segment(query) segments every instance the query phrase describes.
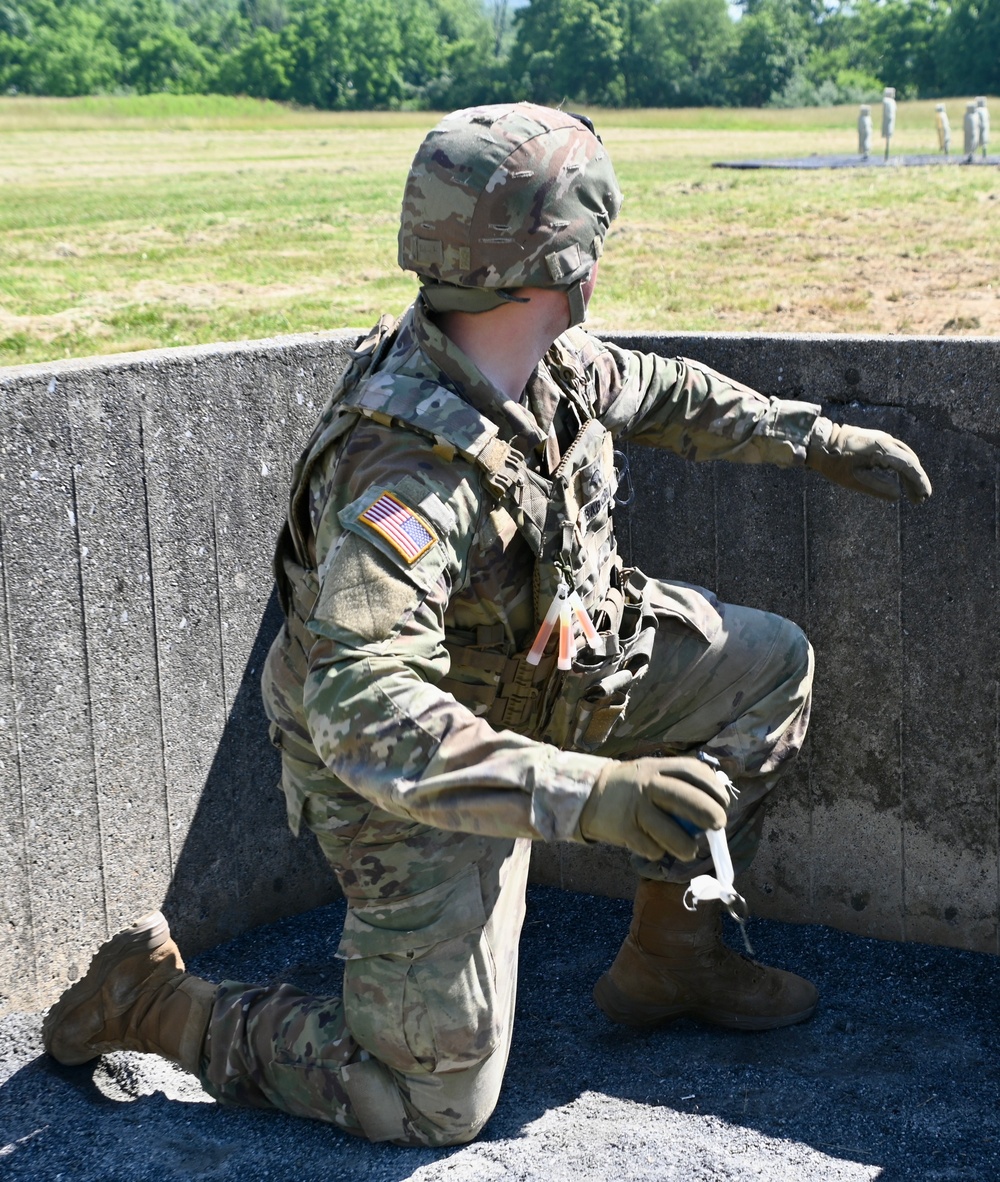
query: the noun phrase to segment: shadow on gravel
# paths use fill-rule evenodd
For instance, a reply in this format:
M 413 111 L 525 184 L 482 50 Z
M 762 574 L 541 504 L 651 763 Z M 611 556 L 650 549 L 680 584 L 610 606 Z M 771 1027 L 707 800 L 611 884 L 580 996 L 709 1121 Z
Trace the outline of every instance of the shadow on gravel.
M 53 1182 L 128 1182 L 198 1178 L 225 1180 L 365 1179 L 380 1182 L 500 1179 L 632 1180 L 775 1179 L 985 1180 L 1000 1177 L 996 1065 L 1000 1051 L 995 999 L 1000 995 L 1000 961 L 984 954 L 868 940 L 821 928 L 753 921 L 750 935 L 761 959 L 811 975 L 824 999 L 812 1023 L 758 1035 L 709 1030 L 685 1021 L 647 1034 L 613 1027 L 590 1002 L 590 986 L 610 960 L 629 923 L 629 904 L 533 887 L 522 946 L 522 981 L 509 1072 L 497 1111 L 476 1144 L 442 1152 L 367 1145 L 323 1125 L 265 1112 L 221 1108 L 205 1101 L 194 1080 L 151 1056 L 108 1055 L 96 1069 L 57 1069 L 40 1056 L 38 1015 L 0 1020 L 0 1035 L 10 1076 L 0 1091 L 0 1178 Z M 339 973 L 333 960 L 344 905 L 338 903 L 250 932 L 193 960 L 192 969 L 213 979 L 286 980 L 316 992 L 336 991 Z
M 629 924 L 629 904 L 574 895 L 553 902 L 560 914 L 559 925 L 535 911 L 523 942 L 525 985 L 514 1043 L 509 1087 L 488 1134 L 512 1131 L 533 1103 L 564 1104 L 587 1089 L 676 1112 L 716 1117 L 736 1129 L 753 1129 L 771 1138 L 802 1143 L 836 1158 L 875 1166 L 878 1179 L 1000 1179 L 1000 1115 L 996 1077 L 1000 1036 L 996 1021 L 1000 961 L 989 955 L 863 939 L 827 928 L 751 921 L 750 934 L 759 960 L 808 975 L 821 989 L 821 1007 L 812 1022 L 783 1030 L 751 1034 L 709 1029 L 685 1020 L 646 1034 L 612 1025 L 590 1003 L 587 986 L 606 966 Z M 735 929 L 728 933 L 735 948 L 740 942 Z M 512 1093 L 523 1088 L 520 1105 Z

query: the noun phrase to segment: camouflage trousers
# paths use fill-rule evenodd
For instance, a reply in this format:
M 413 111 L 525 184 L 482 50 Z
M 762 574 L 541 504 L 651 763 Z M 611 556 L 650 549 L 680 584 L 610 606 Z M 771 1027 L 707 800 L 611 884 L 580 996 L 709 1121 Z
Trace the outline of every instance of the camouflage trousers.
M 496 1105 L 510 1047 L 530 842 L 442 831 L 390 815 L 359 797 L 319 765 L 314 752 L 282 734 L 282 783 L 291 816 L 305 819 L 335 871 L 349 905 L 337 956 L 344 961 L 343 997 L 313 997 L 286 986 L 260 987 L 226 981 L 217 992 L 200 1074 L 206 1090 L 220 1101 L 275 1108 L 328 1121 L 366 1138 L 415 1145 L 448 1145 L 472 1140 Z M 661 621 L 648 674 L 639 684 L 621 725 L 601 753 L 615 757 L 705 749 L 717 756 L 741 789 L 728 826 L 735 864 L 746 867 L 756 847 L 766 794 L 805 736 L 812 674 L 812 651 L 798 627 L 774 615 L 724 604 L 703 591 L 719 622 L 706 636 L 673 619 Z M 636 862 L 639 874 L 682 882 L 708 868 L 707 862 L 681 864 Z
M 712 610 L 700 618 L 705 633 L 696 632 L 678 618 L 660 618 L 648 672 L 632 691 L 624 719 L 598 754 L 618 758 L 703 752 L 715 756 L 740 792 L 728 810 L 727 837 L 736 873 L 749 867 L 759 843 L 767 795 L 801 747 L 808 727 L 814 664 L 812 648 L 797 625 L 775 614 L 720 602 L 712 592 L 694 587 Z M 656 864 L 635 857 L 632 864 L 640 876 L 682 883 L 713 869 L 706 842 L 702 841 L 698 860 L 682 864 L 668 857 Z

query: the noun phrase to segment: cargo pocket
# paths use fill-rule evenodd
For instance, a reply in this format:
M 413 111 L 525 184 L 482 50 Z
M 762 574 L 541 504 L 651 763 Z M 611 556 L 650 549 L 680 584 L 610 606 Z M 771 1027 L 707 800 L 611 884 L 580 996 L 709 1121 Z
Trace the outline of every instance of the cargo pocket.
M 453 879 L 401 900 L 351 900 L 337 956 L 345 961 L 344 998 L 347 1026 L 358 1043 L 387 1065 L 402 1072 L 421 1073 L 469 1068 L 488 1057 L 500 1040 L 495 961 L 484 930 L 486 921 L 477 867 L 473 864 Z
M 300 833 L 304 802 L 311 793 L 316 791 L 319 784 L 329 780 L 330 774 L 322 764 L 303 760 L 292 753 L 300 750 L 299 746 L 276 722 L 270 722 L 269 735 L 271 742 L 281 753 L 281 772 L 280 785 L 285 799 L 288 824 L 292 833 L 297 837 Z

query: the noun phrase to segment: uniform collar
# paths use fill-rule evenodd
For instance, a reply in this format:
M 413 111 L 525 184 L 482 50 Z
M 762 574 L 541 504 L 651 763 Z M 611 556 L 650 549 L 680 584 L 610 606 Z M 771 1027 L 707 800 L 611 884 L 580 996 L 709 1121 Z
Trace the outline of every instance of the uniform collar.
M 421 350 L 442 372 L 459 395 L 498 426 L 501 436 L 527 452 L 544 445 L 549 425 L 542 428 L 531 410 L 510 400 L 485 377 L 471 359 L 449 338 L 445 335 L 431 317 L 423 300 L 419 296 L 411 308 L 413 334 Z

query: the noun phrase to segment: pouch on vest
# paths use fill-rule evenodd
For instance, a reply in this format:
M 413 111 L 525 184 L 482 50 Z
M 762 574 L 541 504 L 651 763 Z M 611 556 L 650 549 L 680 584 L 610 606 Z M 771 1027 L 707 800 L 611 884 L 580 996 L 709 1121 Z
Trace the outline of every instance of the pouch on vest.
M 659 618 L 673 618 L 691 629 L 709 643 L 719 629 L 721 618 L 713 606 L 692 586 L 685 584 L 663 584 L 649 578 L 634 568 L 623 574 L 624 592 L 620 623 L 601 632 L 610 648 L 605 658 L 586 650 L 578 654 L 570 672 L 554 672 L 546 686 L 540 713 L 543 720 L 536 737 L 565 749 L 570 748 L 587 753 L 595 753 L 608 741 L 626 709 L 633 688 L 648 672 Z
M 656 618 L 639 589 L 626 584 L 620 622 L 602 632 L 608 650 L 603 656 L 586 649 L 576 655 L 571 671 L 555 673 L 548 684 L 540 712 L 543 721 L 538 737 L 561 748 L 572 748 L 587 753 L 595 752 L 608 740 L 627 707 L 632 687 L 646 674 L 655 638 Z

